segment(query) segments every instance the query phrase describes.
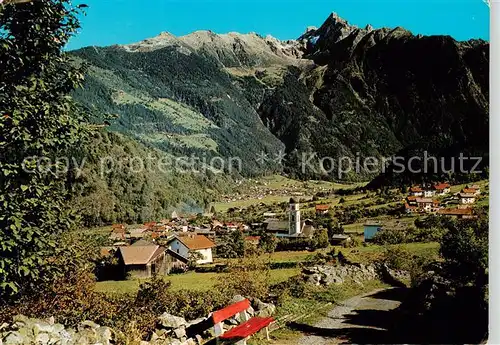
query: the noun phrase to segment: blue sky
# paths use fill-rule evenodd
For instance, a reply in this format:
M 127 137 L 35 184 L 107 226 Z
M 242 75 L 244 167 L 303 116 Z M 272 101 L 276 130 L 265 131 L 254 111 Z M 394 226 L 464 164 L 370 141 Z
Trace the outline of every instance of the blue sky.
M 335 12 L 353 24 L 360 26 L 371 24 L 376 28 L 402 26 L 416 34 L 448 34 L 459 40 L 478 38 L 489 40 L 489 8 L 480 0 L 289 0 L 93 0 L 79 0 L 74 2 L 89 4 L 86 17 L 82 18 L 82 28 L 80 34 L 71 41 L 68 48 L 72 49 L 92 45 L 101 46 L 132 43 L 157 35 L 164 30 L 177 35 L 183 35 L 198 30 L 211 30 L 217 33 L 235 31 L 243 33 L 254 32 L 264 35 L 270 34 L 280 39 L 294 39 L 301 35 L 307 26 L 320 26 L 331 12 Z

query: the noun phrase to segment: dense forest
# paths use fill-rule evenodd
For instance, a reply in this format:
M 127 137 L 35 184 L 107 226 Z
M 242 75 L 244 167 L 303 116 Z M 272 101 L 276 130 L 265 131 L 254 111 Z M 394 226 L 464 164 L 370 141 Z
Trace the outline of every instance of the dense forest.
M 171 164 L 160 165 L 164 162 L 169 163 L 166 154 L 156 149 L 148 148 L 124 135 L 103 130 L 86 145 L 80 163 L 84 164 L 81 174 L 72 187 L 74 204 L 86 226 L 106 225 L 116 222 L 125 222 L 131 224 L 143 223 L 170 217 L 174 210 L 180 213 L 202 213 L 209 209 L 209 205 L 220 194 L 229 192 L 231 176 L 198 168 L 199 172 L 179 171 Z

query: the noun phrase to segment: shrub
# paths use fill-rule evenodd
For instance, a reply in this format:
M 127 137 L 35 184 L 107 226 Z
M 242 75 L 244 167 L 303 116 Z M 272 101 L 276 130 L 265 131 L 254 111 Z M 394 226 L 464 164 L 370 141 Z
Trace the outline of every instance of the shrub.
M 395 246 L 386 248 L 383 257 L 383 261 L 390 267 L 397 270 L 409 270 L 411 267 L 412 257 L 410 253 L 401 246 Z
M 319 229 L 314 232 L 312 243 L 315 249 L 317 249 L 328 248 L 329 244 L 328 230 L 324 229 Z
M 240 294 L 246 297 L 256 297 L 262 299 L 267 298 L 270 286 L 270 274 L 269 263 L 264 260 L 262 256 L 256 256 L 258 255 L 241 259 L 238 262 L 229 264 L 229 272 L 226 278 L 217 284 L 214 290 L 220 291 L 224 296 L 232 296 L 236 294 Z
M 406 230 L 385 229 L 380 231 L 374 236 L 372 240 L 375 244 L 384 245 L 389 245 L 407 243 L 408 241 L 407 236 L 408 234 Z

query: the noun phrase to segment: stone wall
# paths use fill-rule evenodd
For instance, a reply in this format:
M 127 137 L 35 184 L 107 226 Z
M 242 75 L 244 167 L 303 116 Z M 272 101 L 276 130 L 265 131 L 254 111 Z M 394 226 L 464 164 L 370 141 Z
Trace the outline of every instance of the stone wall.
M 347 281 L 351 281 L 362 285 L 363 281 L 366 281 L 380 279 L 392 285 L 399 286 L 406 286 L 406 282 L 410 280 L 409 274 L 407 272 L 391 270 L 390 268 L 384 265 L 345 264 L 347 265 L 325 265 L 309 267 L 302 269 L 302 278 L 308 283 L 319 286 L 322 285 L 327 286 L 333 284 L 341 284 Z
M 25 345 L 30 344 L 53 345 L 107 345 L 116 344 L 117 334 L 112 328 L 101 326 L 91 321 L 82 322 L 76 329 L 68 328 L 61 324 L 57 323 L 53 317 L 48 319 L 31 319 L 20 315 L 13 318 L 13 323 L 0 325 L 0 345 Z M 201 344 L 215 336 L 213 326 L 210 320 L 211 314 L 198 320 L 188 321 L 181 317 L 165 313 L 158 317 L 156 329 L 147 340 L 140 341 L 140 345 L 192 345 Z M 273 315 L 275 311 L 275 306 L 261 301 L 255 298 L 249 298 L 251 306 L 247 311 L 250 317 L 256 316 L 265 317 Z M 227 320 L 224 324 L 224 329 L 228 330 L 241 323 L 237 316 Z M 243 296 L 234 296 L 231 304 L 243 300 Z

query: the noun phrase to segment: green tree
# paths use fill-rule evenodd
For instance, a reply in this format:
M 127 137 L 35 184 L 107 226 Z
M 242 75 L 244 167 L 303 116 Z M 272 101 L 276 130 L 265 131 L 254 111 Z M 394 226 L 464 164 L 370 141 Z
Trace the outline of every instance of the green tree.
M 221 245 L 217 247 L 217 253 L 219 257 L 226 258 L 240 258 L 244 257 L 245 251 L 245 245 L 243 236 L 242 232 L 237 230 L 224 237 L 221 241 Z
M 448 227 L 448 231 L 443 237 L 441 241 L 441 255 L 445 260 L 446 273 L 452 279 L 460 285 L 474 284 L 476 286 L 483 286 L 487 284 L 488 270 L 488 236 L 489 232 L 488 219 L 487 214 L 476 220 L 467 220 L 455 222 Z
M 329 242 L 328 233 L 327 229 L 319 229 L 315 231 L 313 238 L 313 242 L 315 249 L 327 248 L 329 246 Z
M 261 237 L 260 242 L 260 246 L 263 251 L 267 253 L 273 253 L 276 249 L 278 244 L 278 240 L 276 236 L 273 234 L 268 233 L 264 231 L 260 236 Z
M 0 139 L 0 263 L 0 295 L 10 295 L 36 287 L 44 280 L 50 280 L 54 273 L 53 260 L 57 248 L 56 237 L 73 226 L 75 218 L 68 206 L 68 197 L 74 174 L 67 170 L 69 163 L 68 153 L 84 136 L 85 128 L 77 117 L 78 108 L 68 94 L 82 83 L 83 72 L 71 63 L 63 48 L 79 26 L 77 15 L 81 9 L 72 7 L 68 0 L 39 0 L 21 4 L 0 5 Z

